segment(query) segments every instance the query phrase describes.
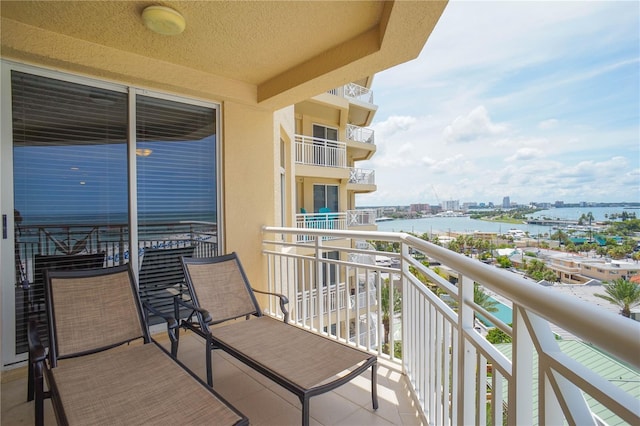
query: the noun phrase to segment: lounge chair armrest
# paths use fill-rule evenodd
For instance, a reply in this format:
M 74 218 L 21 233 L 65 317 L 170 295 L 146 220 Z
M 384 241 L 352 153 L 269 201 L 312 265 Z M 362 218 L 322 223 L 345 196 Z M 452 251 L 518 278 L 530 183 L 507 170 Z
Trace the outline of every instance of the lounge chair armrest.
M 147 311 L 163 318 L 167 323 L 168 329 L 175 329 L 178 327 L 178 323 L 176 319 L 173 315 L 162 312 L 148 304 L 148 302 L 143 302 L 143 306 Z
M 36 363 L 45 361 L 46 356 L 46 352 L 44 347 L 41 342 L 40 336 L 37 327 L 37 321 L 31 320 L 28 324 L 28 335 L 29 357 L 32 363 Z
M 202 317 L 204 322 L 208 324 L 212 321 L 212 318 L 209 312 L 206 310 L 195 306 L 191 303 L 187 301 L 183 300 L 179 298 L 175 298 L 174 300 L 176 304 L 181 305 L 188 308 L 201 314 Z
M 175 357 L 177 353 L 178 338 L 179 324 L 175 317 L 172 315 L 162 312 L 148 304 L 147 302 L 142 302 L 143 306 L 145 310 L 145 319 L 148 319 L 148 313 L 152 313 L 164 319 L 167 323 L 167 332 L 170 340 L 171 346 L 171 354 Z M 148 325 L 148 320 L 146 321 Z
M 289 313 L 286 307 L 286 306 L 289 302 L 287 297 L 286 296 L 282 294 L 257 290 L 252 288 L 252 290 L 256 293 L 264 294 L 278 297 L 280 300 L 280 308 L 284 316 L 284 322 L 288 324 L 289 317 Z

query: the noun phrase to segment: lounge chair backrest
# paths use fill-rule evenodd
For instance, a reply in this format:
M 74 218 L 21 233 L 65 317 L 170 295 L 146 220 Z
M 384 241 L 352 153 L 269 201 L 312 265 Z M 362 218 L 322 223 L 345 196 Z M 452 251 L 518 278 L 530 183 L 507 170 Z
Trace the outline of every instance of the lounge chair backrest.
M 61 358 L 104 350 L 142 337 L 148 342 L 148 333 L 144 324 L 139 301 L 135 287 L 133 276 L 127 264 L 119 267 L 77 271 L 45 271 L 45 284 L 47 296 L 52 359 Z
M 260 315 L 260 309 L 236 253 L 212 258 L 182 258 L 185 271 L 185 276 L 194 305 L 208 311 L 212 318 L 212 324 L 253 314 Z

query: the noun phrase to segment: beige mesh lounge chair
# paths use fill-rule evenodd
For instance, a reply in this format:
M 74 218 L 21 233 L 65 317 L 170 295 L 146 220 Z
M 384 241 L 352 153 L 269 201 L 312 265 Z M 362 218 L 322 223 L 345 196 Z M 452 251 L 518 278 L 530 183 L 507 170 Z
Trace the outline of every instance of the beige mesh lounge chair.
M 372 401 L 374 410 L 378 408 L 376 371 L 377 361 L 376 356 L 313 333 L 288 323 L 287 301 L 284 296 L 278 295 L 284 316 L 284 322 L 263 315 L 253 292 L 264 293 L 251 288 L 237 255 L 233 254 L 211 258 L 182 258 L 187 286 L 190 292 L 192 303 L 175 298 L 176 312 L 178 305 L 188 306 L 194 311 L 181 325 L 206 339 L 206 366 L 208 384 L 213 385 L 211 358 L 211 350 L 220 348 L 298 396 L 302 405 L 302 425 L 309 425 L 309 399 L 313 396 L 332 390 L 356 377 L 371 366 L 372 380 Z
M 79 271 L 47 271 L 45 281 L 50 340 L 48 356 L 40 342 L 35 321 L 29 324 L 29 348 L 30 366 L 35 374 L 35 403 L 36 425 L 43 425 L 43 400 L 50 397 L 58 424 L 100 425 L 104 424 L 137 425 L 141 424 L 166 425 L 209 424 L 248 425 L 248 419 L 231 406 L 158 344 L 150 338 L 141 307 L 132 274 L 128 265 L 113 268 Z M 169 315 L 167 324 L 171 340 L 176 341 L 174 332 L 178 322 Z M 46 379 L 49 390 L 44 392 L 43 375 Z

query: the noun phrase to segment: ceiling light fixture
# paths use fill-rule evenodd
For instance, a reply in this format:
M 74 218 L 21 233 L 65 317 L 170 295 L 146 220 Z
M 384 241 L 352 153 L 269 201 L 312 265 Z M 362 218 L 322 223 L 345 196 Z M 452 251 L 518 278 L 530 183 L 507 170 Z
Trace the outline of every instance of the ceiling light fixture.
M 142 157 L 148 157 L 153 152 L 151 149 L 147 148 L 137 148 L 136 151 L 136 155 Z
M 168 7 L 162 6 L 147 6 L 142 13 L 142 18 L 144 23 L 147 28 L 159 34 L 166 35 L 177 35 L 183 32 L 186 26 L 186 22 L 183 16 L 178 12 Z

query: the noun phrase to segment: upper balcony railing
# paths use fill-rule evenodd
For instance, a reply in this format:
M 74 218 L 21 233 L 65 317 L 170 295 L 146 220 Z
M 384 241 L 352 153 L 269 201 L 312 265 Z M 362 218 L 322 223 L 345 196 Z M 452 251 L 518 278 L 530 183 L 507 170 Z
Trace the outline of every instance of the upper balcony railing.
M 296 214 L 296 228 L 301 230 L 314 229 L 337 230 L 344 230 L 359 226 L 375 225 L 376 211 L 373 209 L 357 209 L 355 210 L 348 210 L 344 212 L 318 213 L 310 213 Z M 301 234 L 298 241 L 312 241 L 315 237 Z M 325 238 L 330 238 L 330 236 L 325 236 Z
M 354 83 L 349 83 L 344 86 L 332 89 L 328 91 L 329 93 L 346 98 L 355 99 L 359 101 L 371 104 L 374 102 L 372 90 Z
M 295 163 L 316 166 L 328 167 L 347 168 L 346 144 L 344 142 L 322 139 L 301 135 L 295 135 Z
M 483 263 L 404 233 L 325 230 L 306 230 L 306 240 L 295 240 L 301 229 L 264 227 L 263 253 L 268 257 L 268 290 L 286 294 L 298 303 L 291 307 L 291 321 L 316 332 L 371 351 L 400 365 L 429 423 L 439 425 L 485 424 L 500 425 L 566 424 L 585 425 L 618 424 L 640 424 L 640 397 L 637 383 L 640 366 L 640 323 L 529 281 L 519 275 Z M 552 332 L 551 326 L 567 331 L 587 350 L 596 347 L 598 355 L 608 354 L 616 366 L 627 369 L 628 373 L 609 377 L 595 371 L 593 366 L 577 361 L 576 355 L 563 352 L 564 343 Z M 512 319 L 502 320 L 474 301 L 476 283 L 512 307 Z M 479 314 L 512 339 L 510 343 L 495 346 L 486 340 L 477 320 Z M 376 298 L 358 297 L 351 304 L 335 303 L 330 296 L 331 291 L 317 291 L 325 286 L 360 294 L 374 288 Z M 450 283 L 421 261 L 425 256 L 458 273 L 457 285 Z M 376 265 L 376 253 L 400 262 L 400 269 Z M 398 248 L 395 253 L 373 251 L 372 241 L 382 241 Z M 269 301 L 268 312 L 277 312 L 276 299 Z
M 375 132 L 373 129 L 357 126 L 351 124 L 347 124 L 346 131 L 346 136 L 347 140 L 351 141 L 364 143 L 375 144 Z
M 350 168 L 350 172 L 349 183 L 356 184 L 371 185 L 375 185 L 375 170 L 369 169 L 354 168 Z
M 358 209 L 354 210 L 347 210 L 347 227 L 351 228 L 359 226 L 364 226 L 375 225 L 375 221 L 377 213 L 375 209 Z

